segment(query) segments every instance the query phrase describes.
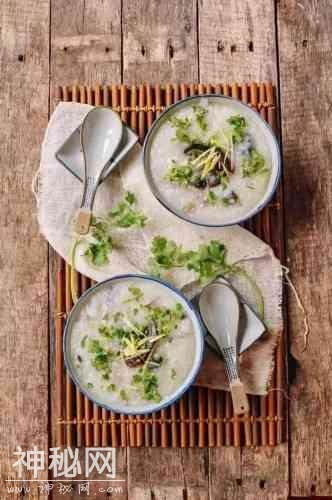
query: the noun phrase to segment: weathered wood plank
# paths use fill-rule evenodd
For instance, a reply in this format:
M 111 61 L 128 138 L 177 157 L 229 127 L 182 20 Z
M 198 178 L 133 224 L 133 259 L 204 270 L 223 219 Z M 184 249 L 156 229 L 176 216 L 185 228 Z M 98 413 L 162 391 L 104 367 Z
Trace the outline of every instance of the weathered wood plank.
M 213 82 L 224 81 L 230 82 L 276 80 L 277 73 L 276 56 L 275 9 L 274 0 L 253 1 L 249 0 L 199 0 L 199 46 L 200 80 Z
M 52 80 L 59 85 L 78 83 L 83 84 L 110 83 L 110 81 L 119 82 L 121 77 L 121 0 L 73 0 L 69 2 L 65 0 L 51 0 L 51 70 Z
M 153 2 L 145 0 L 123 0 L 123 55 L 124 83 L 130 83 L 147 82 L 152 83 L 172 81 L 179 81 L 196 82 L 198 77 L 197 53 L 196 4 L 195 0 L 183 0 L 159 2 Z
M 332 466 L 330 445 L 332 438 L 331 410 L 332 404 L 332 384 L 330 362 L 332 353 L 330 337 L 331 331 L 330 303 L 332 292 L 331 252 L 332 240 L 331 218 L 332 210 L 331 136 L 332 124 L 331 110 L 332 80 L 330 43 L 332 34 L 332 4 L 327 0 L 316 1 L 302 0 L 281 0 L 278 5 L 279 42 L 285 189 L 287 252 L 292 278 L 301 296 L 309 317 L 311 330 L 307 348 L 304 352 L 303 317 L 291 293 L 289 299 L 289 314 L 291 350 L 299 365 L 296 380 L 291 392 L 293 398 L 290 404 L 291 462 L 291 492 L 293 496 L 332 495 Z
M 51 107 L 55 107 L 56 101 L 55 90 L 58 85 L 71 85 L 77 83 L 81 86 L 99 83 L 117 83 L 121 81 L 121 4 L 120 0 L 92 0 L 88 2 L 77 0 L 70 2 L 58 0 L 51 2 L 52 6 L 51 27 L 51 84 L 52 92 Z M 127 458 L 125 449 L 116 449 L 117 479 L 127 479 Z M 107 498 L 111 495 L 106 492 L 102 493 L 100 489 L 105 489 L 105 483 L 108 488 L 112 483 L 92 482 L 90 486 L 90 495 L 100 498 Z M 51 249 L 50 266 L 50 285 L 53 290 L 56 282 L 54 276 L 57 267 L 56 258 Z M 81 88 L 77 86 L 70 89 L 75 91 L 71 97 L 79 102 L 85 102 L 92 97 L 92 93 L 81 95 Z M 116 493 L 116 498 L 123 499 L 127 498 L 127 492 L 126 483 L 113 483 L 114 488 L 121 486 L 123 489 L 122 493 Z M 53 410 L 52 414 L 54 423 L 55 396 L 53 383 L 52 404 Z M 76 498 L 78 493 L 76 484 L 71 497 Z M 96 475 L 93 479 L 105 479 L 104 476 Z M 55 430 L 53 425 L 53 442 L 55 442 Z M 82 462 L 84 465 L 84 456 L 81 454 Z M 50 306 L 54 311 L 54 302 Z M 52 338 L 52 346 L 54 346 L 54 338 Z
M 199 0 L 199 40 L 200 80 L 206 82 L 262 80 L 271 79 L 277 81 L 275 13 L 273 0 L 250 2 L 222 0 Z M 210 450 L 210 486 L 211 498 L 218 498 L 218 492 L 222 491 L 225 499 L 242 499 L 267 498 L 267 491 L 275 498 L 285 499 L 288 495 L 288 458 L 287 445 L 286 443 L 276 449 L 275 453 L 270 455 L 263 450 L 256 452 L 254 448 L 233 449 L 216 448 Z M 270 490 L 261 487 L 267 483 L 268 477 Z
M 197 81 L 198 75 L 196 17 L 196 5 L 195 1 L 151 2 L 144 0 L 129 1 L 125 0 L 123 4 L 123 34 L 124 38 L 123 55 L 124 81 L 128 83 L 138 82 Z M 128 455 L 128 466 L 129 470 L 128 489 L 129 498 L 134 499 L 152 498 L 157 500 L 166 499 L 183 499 L 208 498 L 208 450 L 173 448 L 175 449 L 131 448 Z
M 23 450 L 33 449 L 34 444 L 40 451 L 46 451 L 48 446 L 48 329 L 47 246 L 39 234 L 35 213 L 36 209 L 30 186 L 39 161 L 39 147 L 48 116 L 49 65 L 48 47 L 49 25 L 49 0 L 31 0 L 24 2 L 17 0 L 3 0 L 0 5 L 1 30 L 0 35 L 0 71 L 1 75 L 0 102 L 1 141 L 0 146 L 1 167 L 0 172 L 1 235 L 0 242 L 1 264 L 1 328 L 0 335 L 2 348 L 0 378 L 2 400 L 0 422 L 1 474 L 0 498 L 19 498 L 20 494 L 7 495 L 6 479 L 18 477 L 18 471 L 11 466 L 17 458 L 13 454 L 19 444 Z M 37 499 L 40 493 L 35 483 L 16 483 L 17 486 L 27 486 Z M 47 469 L 38 473 L 39 478 L 47 478 Z M 31 471 L 23 474 L 24 479 L 30 479 L 34 476 Z
M 152 499 L 161 500 L 188 498 L 188 500 L 209 500 L 208 471 L 208 450 L 194 449 L 188 448 L 183 450 L 179 449 L 144 448 L 140 449 L 132 448 L 128 451 L 129 467 L 128 490 L 130 500 Z

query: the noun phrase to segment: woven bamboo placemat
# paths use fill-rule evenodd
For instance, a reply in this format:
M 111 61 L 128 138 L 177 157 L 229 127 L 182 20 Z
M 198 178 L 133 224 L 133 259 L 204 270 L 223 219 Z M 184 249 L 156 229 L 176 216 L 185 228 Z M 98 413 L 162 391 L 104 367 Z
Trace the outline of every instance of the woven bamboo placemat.
M 55 360 L 55 381 L 56 401 L 57 445 L 129 447 L 130 446 L 193 447 L 277 445 L 285 438 L 286 407 L 284 403 L 285 365 L 285 335 L 283 334 L 276 350 L 275 365 L 269 392 L 266 397 L 249 396 L 250 412 L 242 417 L 234 416 L 229 392 L 193 387 L 176 403 L 160 412 L 145 416 L 126 416 L 107 411 L 92 403 L 80 393 L 64 370 L 62 348 L 62 338 L 65 319 L 72 307 L 69 279 L 70 267 L 59 256 L 56 283 Z M 141 142 L 154 120 L 167 106 L 188 95 L 208 93 L 231 95 L 254 107 L 276 132 L 276 118 L 275 89 L 271 83 L 255 83 L 239 85 L 235 83 L 231 85 L 180 84 L 127 86 L 123 85 L 99 86 L 89 87 L 85 86 L 59 87 L 58 100 L 109 106 L 120 113 L 122 120 L 129 124 L 138 134 Z M 277 256 L 283 261 L 282 190 L 280 187 L 278 193 L 268 207 L 246 224 L 247 228 L 272 246 Z M 75 277 L 81 294 L 93 284 L 90 279 L 76 273 Z

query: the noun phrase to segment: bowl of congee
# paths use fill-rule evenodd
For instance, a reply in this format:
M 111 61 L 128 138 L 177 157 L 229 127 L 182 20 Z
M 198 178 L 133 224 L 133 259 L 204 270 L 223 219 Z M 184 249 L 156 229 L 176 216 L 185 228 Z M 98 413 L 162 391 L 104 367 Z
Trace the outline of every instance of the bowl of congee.
M 97 284 L 82 295 L 70 313 L 64 332 L 64 354 L 66 366 L 74 382 L 87 397 L 100 406 L 118 413 L 131 414 L 144 414 L 159 410 L 173 403 L 187 390 L 194 380 L 201 365 L 204 342 L 201 322 L 191 303 L 177 290 L 159 279 L 141 275 L 120 275 Z
M 203 226 L 218 227 L 241 223 L 259 212 L 271 199 L 277 187 L 280 178 L 281 164 L 280 152 L 277 140 L 271 128 L 255 110 L 235 99 L 221 95 L 209 94 L 189 97 L 180 101 L 166 109 L 155 122 L 147 135 L 144 146 L 144 170 L 151 191 L 162 205 L 179 217 L 189 222 Z

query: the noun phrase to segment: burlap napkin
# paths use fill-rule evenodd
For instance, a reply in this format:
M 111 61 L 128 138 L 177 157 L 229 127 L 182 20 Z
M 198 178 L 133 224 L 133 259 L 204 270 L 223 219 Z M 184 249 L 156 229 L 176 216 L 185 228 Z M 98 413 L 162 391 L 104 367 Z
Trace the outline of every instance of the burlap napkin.
M 137 145 L 119 167 L 100 187 L 96 195 L 95 210 L 96 215 L 103 215 L 123 196 L 125 190 L 133 191 L 138 199 L 138 206 L 150 219 L 144 230 L 117 230 L 114 236 L 118 244 L 117 248 L 112 252 L 109 264 L 99 268 L 91 265 L 84 256 L 86 247 L 82 244 L 78 247 L 76 267 L 79 272 L 95 280 L 99 281 L 118 274 L 129 273 L 149 273 L 148 259 L 150 243 L 154 236 L 162 235 L 175 241 L 188 249 L 195 249 L 200 244 L 216 239 L 225 243 L 228 251 L 228 259 L 229 263 L 238 262 L 253 276 L 263 295 L 265 306 L 265 321 L 269 331 L 241 356 L 240 364 L 241 376 L 248 393 L 265 395 L 273 366 L 274 350 L 282 325 L 281 301 L 282 297 L 282 269 L 271 248 L 249 232 L 238 226 L 223 228 L 203 228 L 182 221 L 170 213 L 156 201 L 149 189 L 144 177 L 141 146 Z M 81 201 L 82 184 L 55 159 L 55 152 L 69 135 L 79 125 L 91 106 L 74 103 L 60 103 L 54 112 L 49 123 L 42 146 L 37 198 L 38 202 L 38 219 L 41 232 L 53 247 L 66 261 L 70 262 L 70 252 L 73 240 L 73 220 Z M 214 388 L 228 389 L 223 363 L 215 354 L 207 349 L 205 359 L 196 383 Z M 164 278 L 183 290 L 189 298 L 200 289 L 194 274 L 188 270 L 169 271 Z M 241 283 L 233 283 L 248 300 L 252 299 Z

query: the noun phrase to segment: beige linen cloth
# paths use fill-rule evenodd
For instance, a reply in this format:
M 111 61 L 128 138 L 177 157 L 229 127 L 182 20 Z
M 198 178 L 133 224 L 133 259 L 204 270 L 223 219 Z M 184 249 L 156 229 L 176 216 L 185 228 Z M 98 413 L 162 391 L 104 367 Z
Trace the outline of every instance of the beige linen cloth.
M 249 232 L 239 226 L 223 228 L 204 228 L 187 223 L 177 218 L 156 201 L 149 189 L 144 176 L 141 145 L 137 145 L 122 164 L 100 187 L 97 193 L 95 204 L 95 214 L 102 215 L 123 197 L 124 192 L 128 190 L 136 195 L 139 208 L 150 218 L 144 230 L 118 229 L 113 235 L 118 244 L 111 254 L 109 263 L 99 268 L 91 265 L 83 255 L 86 248 L 84 242 L 78 246 L 76 261 L 76 270 L 95 280 L 99 281 L 118 274 L 131 273 L 149 273 L 149 245 L 154 236 L 161 235 L 173 240 L 187 249 L 195 249 L 199 245 L 214 239 L 221 240 L 227 247 L 229 263 L 237 262 L 253 276 L 263 295 L 265 307 L 265 322 L 268 327 L 268 332 L 241 356 L 240 363 L 241 376 L 248 393 L 261 395 L 266 393 L 274 361 L 274 349 L 283 326 L 281 305 L 282 295 L 282 269 L 271 248 Z M 56 160 L 55 153 L 64 141 L 79 125 L 91 106 L 77 103 L 60 103 L 55 110 L 48 125 L 42 147 L 41 161 L 38 179 L 38 219 L 41 232 L 53 247 L 66 261 L 70 262 L 70 253 L 73 242 L 73 220 L 80 205 L 82 190 L 82 184 Z M 213 388 L 228 389 L 223 362 L 207 348 L 204 362 L 196 383 Z M 200 288 L 192 271 L 176 269 L 168 272 L 162 277 L 182 290 L 190 299 Z M 252 302 L 250 291 L 246 290 L 242 283 L 233 283 L 247 300 Z

